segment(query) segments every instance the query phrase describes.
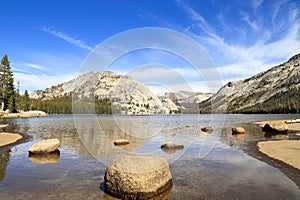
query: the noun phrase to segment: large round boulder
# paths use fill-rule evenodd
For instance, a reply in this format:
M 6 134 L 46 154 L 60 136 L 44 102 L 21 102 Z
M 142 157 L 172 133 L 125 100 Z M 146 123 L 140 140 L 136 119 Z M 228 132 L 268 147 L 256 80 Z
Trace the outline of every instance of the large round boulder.
M 287 124 L 285 122 L 281 121 L 272 121 L 267 123 L 266 123 L 262 129 L 265 132 L 286 132 L 288 129 Z
M 31 146 L 28 151 L 33 154 L 46 153 L 50 153 L 55 151 L 58 150 L 58 149 L 60 145 L 60 141 L 57 139 L 45 139 L 47 140 L 43 140 L 36 143 Z
M 145 199 L 152 198 L 165 192 L 169 190 L 172 186 L 172 176 L 169 167 L 168 162 L 164 158 L 153 156 L 125 156 L 116 159 L 107 167 L 104 179 L 104 188 L 105 192 L 113 196 L 123 199 Z

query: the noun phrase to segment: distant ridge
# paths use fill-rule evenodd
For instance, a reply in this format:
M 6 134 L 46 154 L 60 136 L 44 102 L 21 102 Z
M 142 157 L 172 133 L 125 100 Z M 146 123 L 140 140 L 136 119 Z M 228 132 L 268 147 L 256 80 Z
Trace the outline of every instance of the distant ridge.
M 287 112 L 299 113 L 300 101 L 298 93 L 300 85 L 300 68 L 299 64 L 300 60 L 300 54 L 296 54 L 285 63 L 275 66 L 268 70 L 260 73 L 248 79 L 229 82 L 222 87 L 217 93 L 207 100 L 202 102 L 199 104 L 201 112 L 210 112 L 212 103 L 215 107 L 216 111 L 222 111 L 244 113 L 289 113 Z

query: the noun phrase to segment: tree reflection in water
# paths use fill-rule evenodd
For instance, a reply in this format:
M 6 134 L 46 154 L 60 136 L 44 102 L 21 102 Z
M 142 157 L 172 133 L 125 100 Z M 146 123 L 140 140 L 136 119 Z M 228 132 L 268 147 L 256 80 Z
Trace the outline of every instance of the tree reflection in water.
M 0 150 L 0 181 L 2 181 L 4 179 L 6 171 L 6 168 L 9 163 L 10 159 L 10 154 L 11 150 L 9 149 L 5 149 L 7 150 Z

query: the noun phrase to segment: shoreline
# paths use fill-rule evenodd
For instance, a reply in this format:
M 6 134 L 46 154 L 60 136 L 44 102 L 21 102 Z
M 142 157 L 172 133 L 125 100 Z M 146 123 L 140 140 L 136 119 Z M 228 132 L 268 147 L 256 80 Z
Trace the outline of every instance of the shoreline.
M 275 159 L 279 160 L 296 168 L 300 170 L 300 140 L 279 140 L 275 141 L 261 141 L 257 143 L 258 150 L 264 154 Z
M 246 153 L 250 156 L 263 162 L 279 170 L 292 180 L 294 183 L 300 187 L 300 170 L 291 165 L 287 164 L 287 163 L 277 159 L 269 156 L 265 154 L 260 151 L 258 146 L 257 145 L 259 141 L 252 141 L 254 142 L 250 142 L 249 145 L 251 148 L 243 151 Z
M 17 132 L 8 132 L 0 131 L 0 151 L 4 150 L 2 149 L 10 148 L 17 145 L 28 142 L 28 141 L 32 140 L 32 136 L 29 135 L 25 133 Z
M 1 132 L 0 133 L 0 148 L 6 146 L 14 144 L 23 139 L 23 136 L 21 134 L 17 133 Z
M 296 138 L 297 139 L 285 139 L 261 140 L 249 143 L 251 147 L 252 146 L 251 150 L 246 151 L 249 155 L 266 163 L 278 169 L 288 176 L 288 177 L 300 187 L 300 140 Z M 290 123 L 292 124 L 287 124 L 288 130 L 287 134 L 292 133 L 299 137 L 300 135 L 300 123 Z M 265 123 L 277 121 L 285 122 L 287 120 L 272 120 L 268 121 L 253 122 L 253 124 L 263 127 Z
M 0 113 L 0 118 L 22 118 L 39 117 L 44 117 L 48 116 L 48 114 L 42 111 L 34 110 L 32 111 L 23 112 L 15 113 Z
M 264 154 L 268 156 L 286 163 L 300 170 L 300 138 L 296 139 L 289 139 L 262 141 L 258 141 L 256 145 L 259 151 Z M 288 132 L 289 133 L 294 132 L 295 136 L 299 137 L 300 129 L 300 124 L 299 122 L 293 123 L 287 123 L 286 122 L 286 120 L 276 120 L 272 121 L 265 121 L 257 122 L 253 123 L 263 127 L 266 123 L 271 122 L 283 122 L 287 124 Z

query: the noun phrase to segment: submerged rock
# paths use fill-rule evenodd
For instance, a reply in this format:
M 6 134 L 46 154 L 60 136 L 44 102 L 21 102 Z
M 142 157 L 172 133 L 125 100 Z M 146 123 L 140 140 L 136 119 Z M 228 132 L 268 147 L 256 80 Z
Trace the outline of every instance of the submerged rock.
M 184 147 L 184 145 L 175 143 L 170 141 L 166 142 L 164 142 L 161 146 L 162 149 L 183 149 Z
M 172 186 L 172 176 L 169 167 L 168 162 L 164 158 L 153 156 L 125 156 L 116 159 L 107 167 L 104 179 L 104 191 L 109 194 L 122 199 L 145 199 L 152 198 L 161 194 L 169 190 Z
M 58 150 L 58 149 L 60 145 L 60 141 L 57 139 L 45 139 L 47 140 L 43 140 L 36 143 L 31 146 L 28 151 L 33 154 L 46 153 L 50 153 L 55 151 Z
M 288 129 L 287 124 L 285 122 L 281 121 L 272 121 L 274 122 L 270 122 L 266 123 L 262 129 L 265 132 L 286 132 Z
M 203 127 L 202 126 L 201 131 L 206 132 L 212 132 L 213 130 L 213 128 L 209 126 L 205 127 Z
M 235 127 L 237 128 L 232 128 L 232 134 L 244 134 L 245 132 L 244 128 L 242 127 Z
M 129 140 L 125 139 L 118 139 L 114 141 L 114 145 L 124 145 L 129 144 Z

